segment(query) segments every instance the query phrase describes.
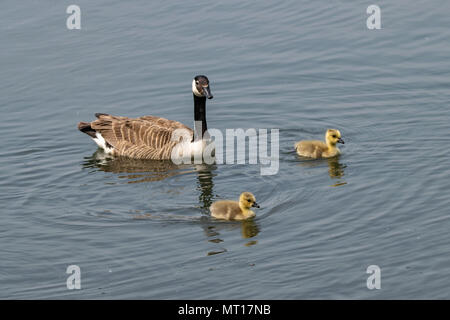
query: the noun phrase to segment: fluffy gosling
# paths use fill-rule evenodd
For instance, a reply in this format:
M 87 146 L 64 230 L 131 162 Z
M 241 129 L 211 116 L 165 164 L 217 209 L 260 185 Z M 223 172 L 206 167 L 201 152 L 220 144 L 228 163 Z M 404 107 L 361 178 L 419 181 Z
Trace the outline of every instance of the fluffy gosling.
M 328 158 L 333 157 L 340 154 L 340 151 L 335 144 L 340 143 L 344 144 L 344 141 L 342 140 L 340 131 L 336 129 L 329 129 L 326 131 L 325 140 L 327 142 L 317 141 L 319 140 L 305 141 L 307 140 L 300 141 L 295 144 L 295 148 L 298 154 L 301 156 L 313 158 Z
M 240 196 L 239 201 L 226 200 L 222 200 L 214 202 L 210 207 L 211 216 L 218 219 L 231 220 L 244 220 L 255 216 L 255 214 L 250 208 L 254 207 L 259 208 L 261 207 L 256 203 L 256 200 L 253 194 L 249 192 L 243 192 Z

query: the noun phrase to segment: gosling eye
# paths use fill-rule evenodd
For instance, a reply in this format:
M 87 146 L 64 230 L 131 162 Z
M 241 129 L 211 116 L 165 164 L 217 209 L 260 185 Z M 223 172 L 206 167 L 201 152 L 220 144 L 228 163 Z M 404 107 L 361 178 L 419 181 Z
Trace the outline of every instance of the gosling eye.
M 335 138 L 338 136 L 334 135 L 331 137 Z
M 249 199 L 246 201 L 251 202 L 253 201 Z

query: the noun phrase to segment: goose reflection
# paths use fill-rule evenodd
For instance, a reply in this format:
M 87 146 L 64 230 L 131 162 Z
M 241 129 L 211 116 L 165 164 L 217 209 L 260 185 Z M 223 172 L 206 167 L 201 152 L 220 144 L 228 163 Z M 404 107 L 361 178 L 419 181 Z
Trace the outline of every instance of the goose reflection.
M 214 171 L 218 168 L 214 165 L 210 165 L 202 164 L 200 165 L 196 165 L 197 173 L 197 190 L 199 190 L 199 201 L 201 213 L 205 215 L 209 215 L 209 208 L 213 201 L 213 186 L 214 188 L 213 177 L 215 176 Z
M 347 165 L 340 162 L 338 156 L 330 158 L 324 159 L 312 159 L 300 157 L 303 161 L 299 164 L 304 167 L 310 167 L 310 168 L 322 166 L 325 162 L 328 166 L 328 173 L 331 179 L 342 179 L 345 175 L 345 169 Z M 342 180 L 331 186 L 337 186 L 342 185 L 347 183 Z
M 170 177 L 183 174 L 191 173 L 196 170 L 190 165 L 175 165 L 171 160 L 143 160 L 120 157 L 113 157 L 108 155 L 99 149 L 91 157 L 86 157 L 83 163 L 83 167 L 87 169 L 92 168 L 102 171 L 120 174 L 119 178 L 127 179 L 126 183 L 136 183 L 160 181 Z

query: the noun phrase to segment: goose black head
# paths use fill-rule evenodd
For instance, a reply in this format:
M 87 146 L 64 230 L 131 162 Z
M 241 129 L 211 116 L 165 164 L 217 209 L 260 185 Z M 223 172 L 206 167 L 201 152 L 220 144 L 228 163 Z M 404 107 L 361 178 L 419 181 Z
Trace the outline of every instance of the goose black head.
M 192 90 L 194 94 L 195 95 L 199 97 L 205 97 L 208 99 L 212 99 L 213 97 L 210 90 L 209 81 L 207 77 L 203 75 L 198 75 L 193 79 L 192 86 Z

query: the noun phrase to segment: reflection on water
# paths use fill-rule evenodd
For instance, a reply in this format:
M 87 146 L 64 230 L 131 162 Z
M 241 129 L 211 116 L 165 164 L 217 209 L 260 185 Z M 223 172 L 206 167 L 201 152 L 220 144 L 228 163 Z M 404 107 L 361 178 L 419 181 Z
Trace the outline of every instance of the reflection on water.
M 330 178 L 335 179 L 339 179 L 337 182 L 330 186 L 335 187 L 341 186 L 347 184 L 347 182 L 342 179 L 344 176 L 344 170 L 347 166 L 346 165 L 339 162 L 339 156 L 327 159 L 329 168 L 329 170 L 328 170 Z
M 240 229 L 241 233 L 243 239 L 249 239 L 254 237 L 260 233 L 260 227 L 255 219 L 251 219 L 247 219 L 249 220 L 228 222 L 224 221 L 210 221 L 204 225 L 202 227 L 207 237 L 210 238 L 208 241 L 216 244 L 220 244 L 225 241 L 221 238 L 220 239 L 221 232 Z M 224 248 L 222 246 L 220 250 L 209 251 L 206 255 L 212 255 L 228 251 Z M 249 247 L 258 243 L 256 240 L 251 240 L 244 244 Z
M 218 254 L 223 253 L 228 251 L 224 248 L 223 249 L 215 251 L 210 251 L 206 254 L 209 256 Z
M 122 157 L 115 157 L 105 154 L 102 150 L 98 149 L 92 156 L 86 158 L 82 165 L 85 168 L 95 168 L 101 171 L 122 174 L 118 177 L 128 179 L 127 183 L 136 183 L 160 181 L 173 176 L 197 172 L 197 188 L 200 192 L 199 199 L 200 207 L 203 213 L 207 213 L 212 202 L 214 185 L 213 180 L 213 171 L 218 168 L 214 165 L 209 165 L 205 164 L 193 165 L 189 164 L 183 165 L 177 165 L 169 160 L 145 160 L 133 159 Z
M 212 173 L 218 168 L 214 165 L 210 165 L 203 164 L 199 165 L 196 165 L 197 177 L 197 188 L 200 192 L 199 196 L 199 200 L 200 208 L 203 214 L 209 214 L 209 208 L 212 203 L 214 182 L 213 184 L 213 176 L 216 176 Z
M 330 158 L 324 159 L 312 159 L 300 157 L 303 161 L 298 165 L 311 168 L 321 166 L 326 162 L 328 166 L 328 173 L 331 179 L 341 179 L 331 186 L 339 186 L 347 184 L 347 182 L 343 180 L 345 173 L 345 169 L 347 165 L 340 162 L 338 156 Z
M 123 178 L 128 180 L 127 183 L 135 183 L 160 181 L 170 177 L 182 174 L 190 173 L 194 171 L 193 167 L 189 165 L 175 165 L 171 160 L 145 160 L 133 159 L 122 157 L 113 157 L 98 149 L 92 156 L 86 157 L 83 163 L 83 168 L 95 168 L 101 171 L 121 174 L 118 178 Z
M 258 224 L 253 220 L 255 219 L 250 219 L 242 222 L 241 223 L 241 231 L 243 238 L 251 238 L 255 236 L 259 233 L 260 230 Z
M 251 218 L 251 219 L 240 221 L 217 221 L 211 220 L 210 223 L 205 226 L 204 227 L 205 234 L 210 238 L 214 238 L 207 241 L 218 243 L 224 241 L 217 236 L 220 236 L 220 231 L 235 229 L 240 229 L 241 231 L 242 238 L 247 239 L 254 237 L 260 232 L 260 227 L 255 219 Z

